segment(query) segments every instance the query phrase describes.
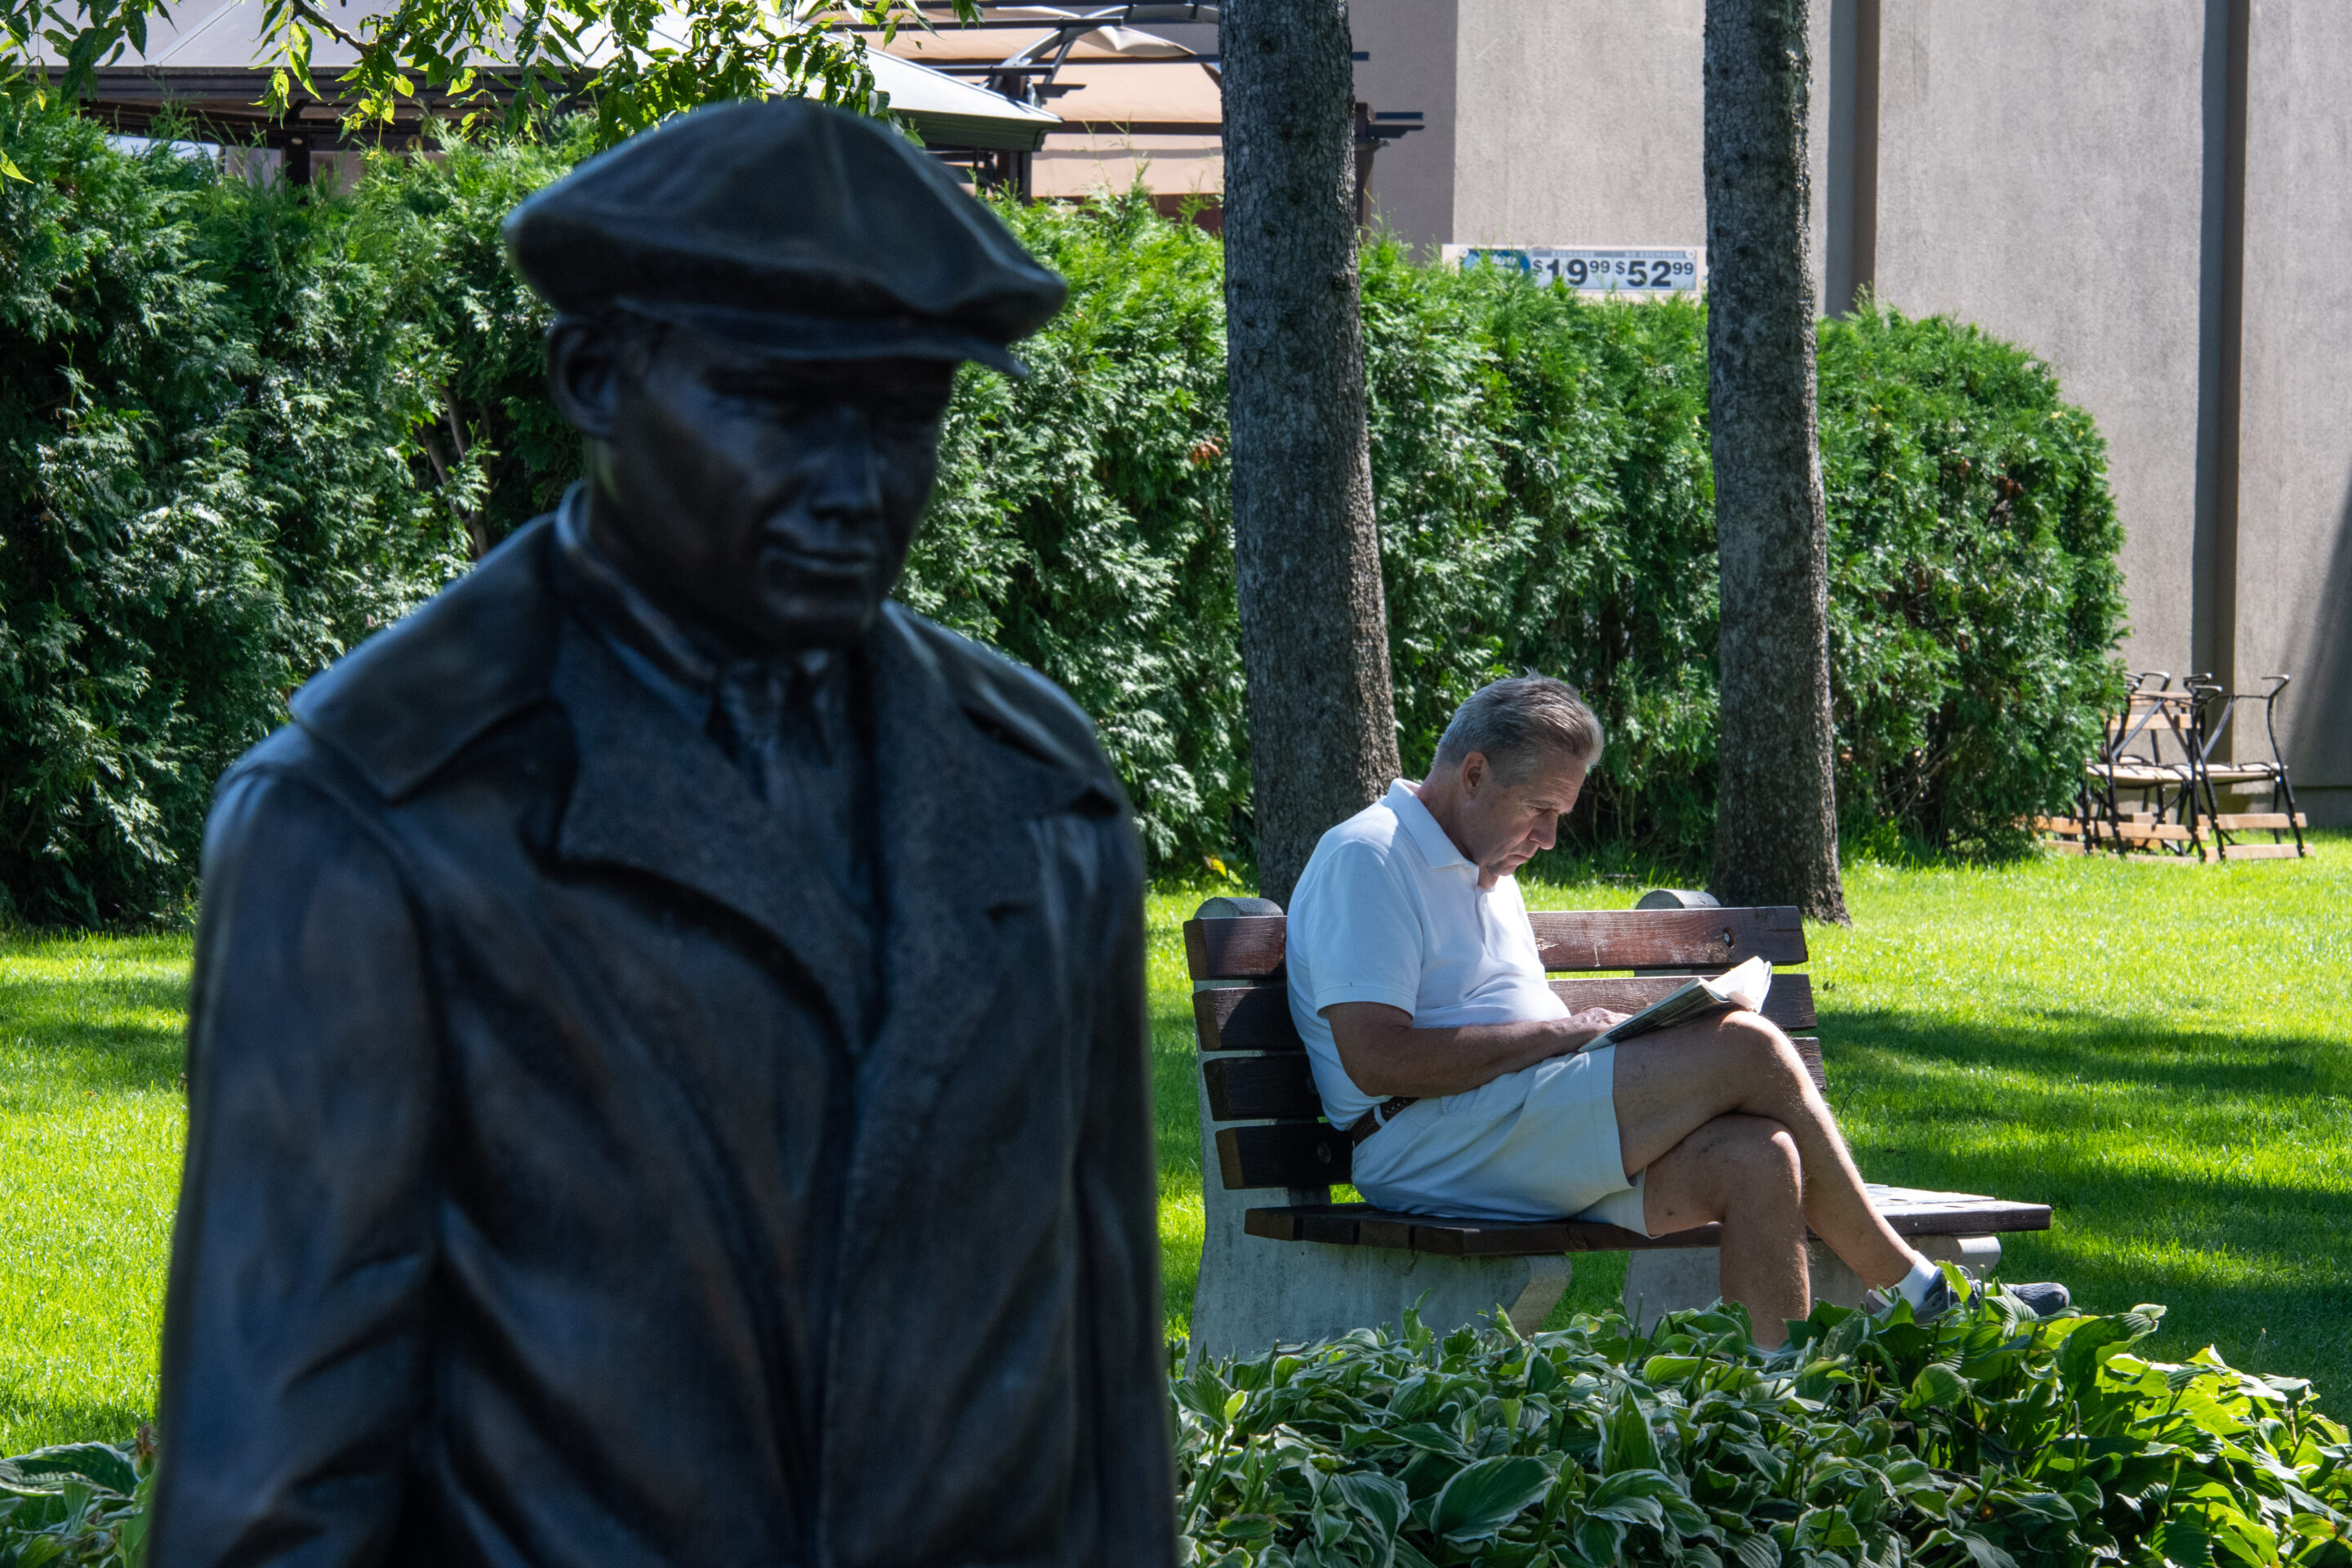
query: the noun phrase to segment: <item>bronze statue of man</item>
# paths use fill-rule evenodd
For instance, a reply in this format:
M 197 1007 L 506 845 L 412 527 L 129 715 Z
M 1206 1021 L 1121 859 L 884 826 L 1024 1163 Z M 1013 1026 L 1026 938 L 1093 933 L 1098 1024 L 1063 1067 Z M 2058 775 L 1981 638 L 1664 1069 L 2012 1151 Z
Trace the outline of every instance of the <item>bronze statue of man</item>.
M 803 102 L 703 110 L 598 158 L 520 206 L 506 229 L 515 264 L 560 312 L 550 340 L 554 399 L 587 439 L 589 479 L 415 616 L 362 645 L 294 697 L 293 719 L 226 777 L 209 824 L 190 1037 L 191 1128 L 165 1321 L 154 1568 L 263 1563 L 897 1565 L 1171 1563 L 1174 1556 L 1144 1022 L 1139 856 L 1126 800 L 1079 710 L 1045 679 L 887 603 L 933 479 L 940 425 L 959 361 L 1019 372 L 1007 348 L 1057 310 L 1066 289 L 936 163 L 875 122 Z

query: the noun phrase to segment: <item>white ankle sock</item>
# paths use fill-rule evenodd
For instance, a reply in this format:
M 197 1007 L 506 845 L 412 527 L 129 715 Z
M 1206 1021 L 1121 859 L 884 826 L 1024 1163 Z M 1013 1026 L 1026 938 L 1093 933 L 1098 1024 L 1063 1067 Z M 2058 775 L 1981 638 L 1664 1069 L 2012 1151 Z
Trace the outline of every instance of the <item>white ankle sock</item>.
M 1937 1264 L 1922 1256 L 1915 1254 L 1915 1263 L 1909 1274 L 1895 1287 L 1895 1290 L 1916 1309 L 1923 1303 L 1934 1282 L 1941 1277 Z

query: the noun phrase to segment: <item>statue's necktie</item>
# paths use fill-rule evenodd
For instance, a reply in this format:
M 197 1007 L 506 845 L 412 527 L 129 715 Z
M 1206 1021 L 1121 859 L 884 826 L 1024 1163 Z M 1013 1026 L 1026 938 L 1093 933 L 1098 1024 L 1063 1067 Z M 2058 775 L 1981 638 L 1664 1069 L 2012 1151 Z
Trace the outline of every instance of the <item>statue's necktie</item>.
M 841 894 L 859 915 L 871 914 L 872 884 L 866 821 L 867 800 L 862 753 L 850 719 L 845 669 L 784 660 L 760 660 L 733 663 L 720 673 L 718 694 L 733 755 L 754 791 L 772 809 L 793 821 L 793 839 L 809 846 Z

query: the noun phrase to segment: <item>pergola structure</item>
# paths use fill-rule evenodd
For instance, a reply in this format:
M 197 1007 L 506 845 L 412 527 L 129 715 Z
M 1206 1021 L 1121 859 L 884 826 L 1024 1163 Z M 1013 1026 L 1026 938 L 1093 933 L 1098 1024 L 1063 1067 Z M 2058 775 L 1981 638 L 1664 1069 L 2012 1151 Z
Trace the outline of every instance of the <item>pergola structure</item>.
M 965 159 L 980 181 L 1031 198 L 1076 198 L 1142 180 L 1164 209 L 1196 201 L 1214 205 L 1222 198 L 1223 123 L 1217 4 L 1138 3 L 1067 6 L 980 0 L 981 21 L 959 25 L 946 4 L 926 5 L 932 31 L 903 30 L 888 47 L 891 52 L 951 76 L 978 82 L 1009 100 L 1051 110 L 1060 121 L 1037 149 L 1004 151 Z M 1356 109 L 1359 208 L 1364 211 L 1373 154 L 1381 144 L 1421 128 L 1419 114 L 1381 116 L 1361 103 Z

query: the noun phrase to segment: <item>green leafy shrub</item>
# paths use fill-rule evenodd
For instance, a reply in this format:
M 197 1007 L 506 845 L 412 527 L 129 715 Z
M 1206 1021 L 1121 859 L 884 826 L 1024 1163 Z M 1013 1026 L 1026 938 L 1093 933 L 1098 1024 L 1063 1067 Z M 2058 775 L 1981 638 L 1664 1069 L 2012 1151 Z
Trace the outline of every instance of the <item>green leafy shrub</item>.
M 1703 853 L 1713 834 L 1717 585 L 1705 399 L 1705 312 L 1689 301 L 1607 307 L 1483 269 L 1465 274 L 1412 268 L 1393 245 L 1368 256 L 1365 280 L 1374 472 L 1389 595 L 1402 752 L 1408 772 L 1424 769 L 1454 708 L 1486 679 L 1532 668 L 1578 685 L 1602 717 L 1610 742 L 1570 829 L 1576 847 L 1637 846 L 1685 859 Z
M 136 1568 L 142 1564 L 152 1483 L 153 1452 L 151 1435 L 143 1426 L 131 1443 L 121 1447 L 98 1442 L 59 1446 L 0 1461 L 0 1568 L 37 1568 L 52 1563 L 78 1568 Z
M 2292 1564 L 2335 1568 L 2352 1563 L 2352 1447 L 2343 1427 L 2317 1414 L 2307 1384 L 2237 1373 L 2209 1350 L 2178 1366 L 2131 1355 L 2163 1310 L 2034 1321 L 1995 1296 L 1921 1326 L 1900 1306 L 1887 1321 L 1823 1304 L 1779 1352 L 1757 1352 L 1739 1309 L 1669 1314 L 1645 1337 L 1615 1314 L 1528 1340 L 1508 1330 L 1436 1336 L 1408 1315 L 1402 1336 L 1367 1331 L 1297 1352 L 1202 1367 L 1177 1383 L 1181 1510 L 1194 1562 L 1226 1568 L 1382 1568 L 1475 1563 L 1484 1568 L 1591 1568 L 1652 1563 L 1694 1568 L 2004 1568 L 2044 1564 Z
M 185 895 L 213 780 L 281 715 L 283 693 L 374 627 L 403 615 L 462 566 L 442 488 L 416 481 L 410 433 L 430 417 L 446 354 L 387 281 L 388 237 L 345 205 L 224 182 L 215 163 L 158 147 L 135 157 L 115 151 L 89 122 L 0 100 L 0 142 L 27 178 L 0 183 L 0 888 L 35 921 L 89 921 L 157 916 Z
M 1226 459 L 1221 248 L 1213 237 L 1131 200 L 1085 209 L 1043 206 L 1008 214 L 1026 242 L 1071 282 L 1070 302 L 1051 327 L 1018 348 L 1034 371 L 1025 382 L 967 369 L 942 440 L 940 483 L 898 595 L 912 606 L 1048 673 L 1093 717 L 1139 807 L 1147 848 L 1161 867 L 1225 847 L 1249 786 L 1231 540 L 1230 471 Z
M 1571 680 L 1596 704 L 1612 742 L 1569 834 L 1575 850 L 1628 849 L 1696 866 L 1712 849 L 1715 786 L 1717 587 L 1706 398 L 1704 307 L 1688 301 L 1601 305 L 1496 272 L 1416 268 L 1389 242 L 1366 251 L 1363 276 L 1373 476 L 1381 535 L 1401 748 L 1409 772 L 1425 766 L 1452 709 L 1486 679 L 1529 667 Z M 1147 840 L 1162 868 L 1247 848 L 1248 773 L 1230 562 L 1218 247 L 1126 202 L 1078 210 L 1037 207 L 1005 215 L 1034 250 L 1073 279 L 1073 307 L 1029 347 L 1039 374 L 1022 384 L 973 376 L 952 417 L 932 527 L 911 568 L 907 597 L 1063 680 L 1096 717 L 1144 813 Z M 2111 652 L 2122 620 L 2119 542 L 2097 430 L 2030 354 L 1960 325 L 1874 310 L 1822 329 L 1823 459 L 1832 541 L 1832 679 L 1845 834 L 1870 847 L 1995 853 L 2021 848 L 2020 819 L 2068 800 L 2116 678 Z
M 378 163 L 352 193 L 260 191 L 165 150 L 127 156 L 82 121 L 0 104 L 0 145 L 30 177 L 0 188 L 0 896 L 37 923 L 165 915 L 188 895 L 204 810 L 221 768 L 278 721 L 289 689 L 551 503 L 579 470 L 579 443 L 543 395 L 544 308 L 503 263 L 497 226 L 512 205 L 588 149 L 587 128 Z M 1701 306 L 1602 306 L 1501 274 L 1416 268 L 1387 242 L 1363 257 L 1372 449 L 1403 761 L 1423 767 L 1453 706 L 1492 676 L 1532 666 L 1577 682 L 1602 713 L 1612 744 L 1569 833 L 1572 847 L 1702 864 L 1713 838 L 1716 595 Z M 1023 351 L 1037 372 L 1023 383 L 968 371 L 944 434 L 940 489 L 901 592 L 909 604 L 1047 671 L 1096 718 L 1162 873 L 1249 852 L 1249 768 L 1231 560 L 1220 246 L 1135 198 L 1005 211 L 1022 238 L 1073 281 L 1071 307 Z M 2117 537 L 2096 430 L 2025 353 L 1949 323 L 1875 311 L 1824 327 L 1821 357 L 1842 800 L 1849 840 L 1979 853 L 2016 847 L 2020 817 L 2065 802 L 2094 733 L 2121 611 Z
M 504 218 L 528 194 L 558 177 L 593 149 L 593 122 L 578 117 L 555 127 L 550 140 L 445 141 L 433 159 L 380 158 L 347 199 L 357 225 L 377 237 L 385 286 L 435 347 L 430 416 L 410 432 L 416 456 L 410 472 L 437 489 L 461 484 L 450 503 L 477 557 L 532 517 L 550 510 L 581 468 L 581 440 L 546 396 L 544 337 L 553 313 L 506 262 L 499 229 Z
M 2062 806 L 2098 741 L 2102 716 L 2119 688 L 2106 658 L 2121 615 L 2120 530 L 2104 479 L 2104 443 L 2089 416 L 2064 404 L 2049 368 L 2013 347 L 1945 320 L 1911 321 L 1873 305 L 1853 320 L 1824 323 L 1821 340 L 1822 460 L 1833 535 L 1830 563 L 1834 700 L 1839 720 L 1841 812 L 1848 836 L 1885 842 L 1895 834 L 1929 845 L 2013 848 L 2032 812 Z
M 1527 1340 L 1508 1329 L 1434 1335 L 1408 1313 L 1402 1335 L 1373 1331 L 1234 1363 L 1209 1363 L 1173 1383 L 1179 1519 L 1188 1562 L 1222 1568 L 1611 1568 L 1619 1563 L 1716 1568 L 2032 1568 L 2116 1563 L 2140 1568 L 2348 1568 L 2352 1554 L 2352 1437 L 2321 1414 L 2306 1383 L 2238 1373 L 2210 1350 L 2176 1365 L 2132 1354 L 2163 1310 L 2032 1321 L 1994 1295 L 1921 1326 L 1901 1307 L 1885 1320 L 1823 1304 L 1779 1352 L 1757 1352 L 1739 1308 L 1668 1314 L 1645 1336 L 1615 1313 Z M 0 1463 L 0 1568 L 45 1563 L 135 1564 L 144 1526 L 152 1454 L 143 1433 L 131 1447 L 76 1444 Z

